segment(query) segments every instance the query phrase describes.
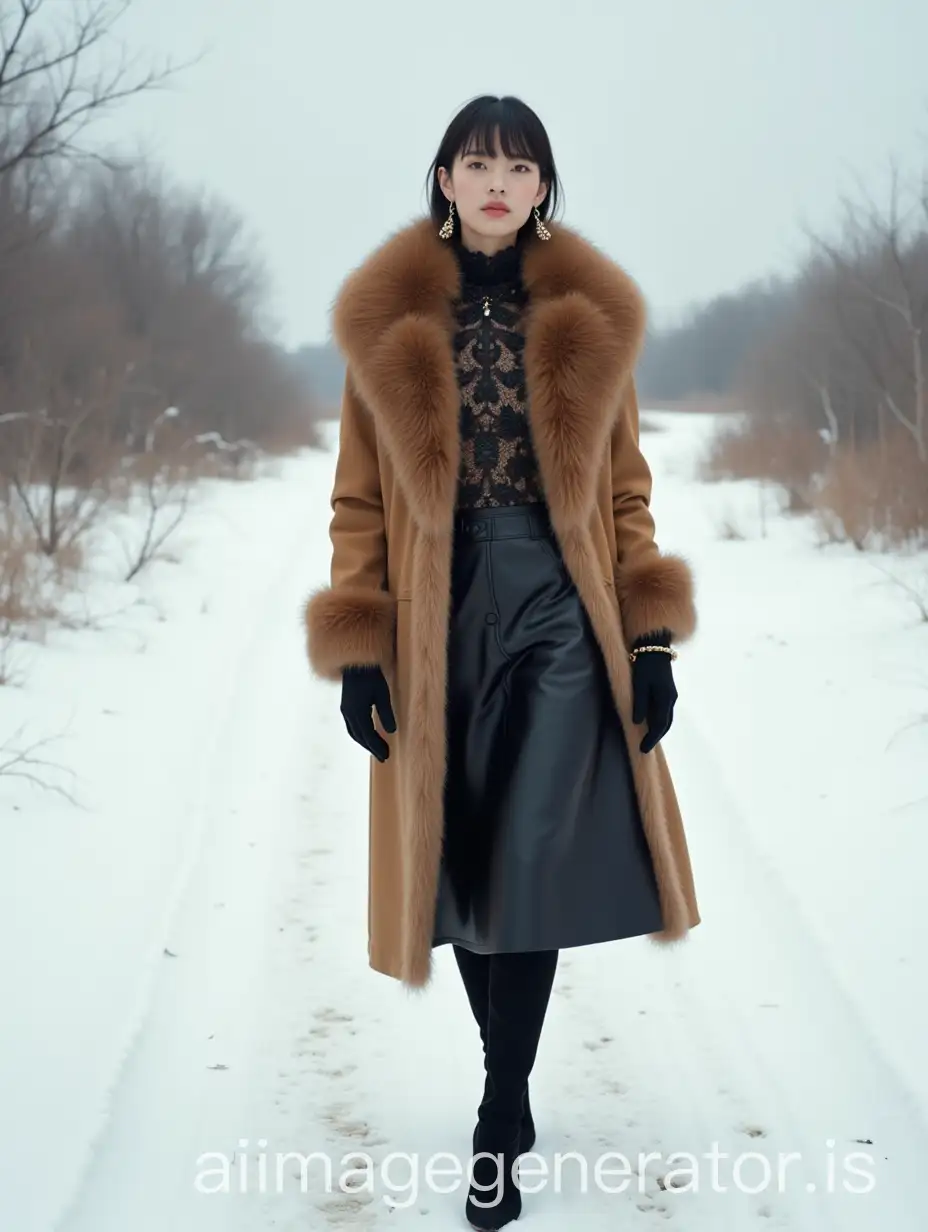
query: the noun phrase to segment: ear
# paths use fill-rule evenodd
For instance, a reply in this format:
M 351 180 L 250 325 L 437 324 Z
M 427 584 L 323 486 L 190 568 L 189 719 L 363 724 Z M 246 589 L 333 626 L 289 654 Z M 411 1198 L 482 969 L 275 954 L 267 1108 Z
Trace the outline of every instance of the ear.
M 444 167 L 439 167 L 437 170 L 439 185 L 444 196 L 451 202 L 454 198 L 450 175 Z
M 540 206 L 546 197 L 548 192 L 548 184 L 542 180 L 533 205 Z

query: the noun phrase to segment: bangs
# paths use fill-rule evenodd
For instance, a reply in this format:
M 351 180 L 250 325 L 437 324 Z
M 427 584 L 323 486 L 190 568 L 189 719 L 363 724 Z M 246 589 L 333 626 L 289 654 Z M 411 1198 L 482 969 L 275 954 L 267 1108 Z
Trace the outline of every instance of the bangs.
M 499 115 L 500 108 L 495 107 L 488 110 L 487 114 L 477 118 L 471 130 L 463 140 L 459 151 L 461 157 L 474 156 L 496 158 L 499 152 L 493 142 L 497 129 L 504 156 L 509 159 L 527 159 L 541 166 L 543 162 L 543 154 L 538 141 L 538 134 L 530 131 L 530 127 L 525 118 L 503 113 Z

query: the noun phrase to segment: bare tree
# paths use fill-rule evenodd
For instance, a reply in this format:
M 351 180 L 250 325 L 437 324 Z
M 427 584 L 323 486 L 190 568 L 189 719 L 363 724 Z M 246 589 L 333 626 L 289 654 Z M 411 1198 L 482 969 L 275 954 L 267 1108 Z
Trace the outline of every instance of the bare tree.
M 267 337 L 263 310 L 268 297 L 268 274 L 242 219 L 224 203 L 185 190 L 154 167 L 140 164 L 129 172 L 104 170 L 95 173 L 73 221 L 72 240 L 106 279 L 112 297 L 121 304 L 127 328 L 139 349 L 127 409 L 126 437 L 138 446 L 152 417 L 168 406 L 180 406 L 187 429 L 196 434 L 215 433 L 227 444 L 246 438 L 265 445 L 287 439 L 289 444 L 311 444 L 317 439 L 308 399 L 294 364 Z
M 164 88 L 183 66 L 142 64 L 128 57 L 116 37 L 131 0 L 0 0 L 0 490 L 26 535 L 4 543 L 2 524 L 0 551 L 0 611 L 11 634 L 37 606 L 19 557 L 39 564 L 38 578 L 81 557 L 77 548 L 103 512 L 142 497 L 141 541 L 126 564 L 130 577 L 156 556 L 185 513 L 195 481 L 205 473 L 245 477 L 260 448 L 313 444 L 317 436 L 307 397 L 288 358 L 270 340 L 267 274 L 241 218 L 220 200 L 181 189 L 149 165 L 104 156 L 90 142 L 93 123 L 141 92 Z M 179 430 L 165 432 L 160 425 L 176 407 Z
M 113 67 L 101 67 L 100 52 L 113 42 L 120 19 L 131 6 L 131 0 L 75 0 L 62 6 L 43 0 L 0 0 L 0 176 L 38 161 L 102 157 L 83 141 L 93 121 L 133 96 L 166 85 L 185 65 L 141 66 L 122 49 Z M 59 22 L 64 11 L 68 20 Z
M 15 491 L 42 552 L 49 555 L 77 541 L 94 521 L 112 494 L 112 477 L 117 473 L 121 451 L 118 414 L 134 356 L 132 344 L 92 267 L 59 244 L 43 248 L 33 267 L 34 280 L 12 320 L 3 319 L 7 358 L 0 368 L 0 441 L 0 477 Z
M 845 199 L 845 231 L 840 243 L 813 236 L 814 242 L 833 268 L 834 285 L 842 291 L 836 307 L 846 345 L 853 351 L 863 378 L 861 384 L 871 397 L 874 436 L 880 433 L 879 415 L 887 411 L 911 437 L 920 462 L 928 463 L 928 246 L 928 192 L 906 208 L 898 165 L 890 165 L 889 200 L 886 209 Z

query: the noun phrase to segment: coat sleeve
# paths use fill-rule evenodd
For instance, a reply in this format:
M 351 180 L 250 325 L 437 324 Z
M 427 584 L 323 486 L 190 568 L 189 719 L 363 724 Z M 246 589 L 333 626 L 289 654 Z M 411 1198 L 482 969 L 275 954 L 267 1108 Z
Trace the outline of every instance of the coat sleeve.
M 639 410 L 635 383 L 630 379 L 622 410 L 611 435 L 611 455 L 613 512 L 617 549 L 615 569 L 616 586 L 626 643 L 630 648 L 638 637 L 668 628 L 674 641 L 681 642 L 692 636 L 696 627 L 693 578 L 689 565 L 681 556 L 661 554 L 655 541 L 655 525 L 650 509 L 652 478 L 650 469 L 639 447 Z
M 339 680 L 344 667 L 351 665 L 378 665 L 385 668 L 393 662 L 395 639 L 395 601 L 386 588 L 387 549 L 376 435 L 373 420 L 354 387 L 349 370 L 346 374 L 341 409 L 338 453 L 330 504 L 332 511 L 329 533 L 332 549 L 330 584 L 314 591 L 304 605 L 307 656 L 313 673 L 324 679 Z

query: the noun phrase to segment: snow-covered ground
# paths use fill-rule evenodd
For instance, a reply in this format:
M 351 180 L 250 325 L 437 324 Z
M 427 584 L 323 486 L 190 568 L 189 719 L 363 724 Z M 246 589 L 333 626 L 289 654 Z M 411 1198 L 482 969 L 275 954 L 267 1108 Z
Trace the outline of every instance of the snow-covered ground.
M 25 723 L 20 742 L 61 735 L 41 753 L 78 777 L 62 781 L 80 806 L 14 778 L 0 777 L 0 1228 L 14 1232 L 283 1232 L 339 1226 L 463 1228 L 464 1181 L 446 1151 L 465 1164 L 482 1079 L 478 1039 L 448 947 L 438 951 L 435 985 L 419 998 L 366 968 L 366 754 L 346 736 L 335 686 L 312 681 L 303 657 L 300 605 L 308 589 L 327 578 L 331 453 L 293 459 L 255 483 L 209 485 L 173 545 L 178 563 L 160 563 L 127 587 L 97 580 L 86 603 L 111 613 L 93 630 L 59 632 L 31 654 L 25 687 L 0 689 L 0 744 Z M 521 1221 L 542 1230 L 680 1227 L 689 1232 L 778 1228 L 856 1232 L 885 1224 L 900 1232 L 925 1226 L 917 1180 L 928 1143 L 928 1072 L 919 1047 L 928 1034 L 921 862 L 928 854 L 928 698 L 928 627 L 875 564 L 917 581 L 928 562 L 817 547 L 810 522 L 766 516 L 755 484 L 699 485 L 692 471 L 712 421 L 651 414 L 665 430 L 642 438 L 655 472 L 655 509 L 662 548 L 688 554 L 698 577 L 701 630 L 676 663 L 680 701 L 666 747 L 686 818 L 703 920 L 684 946 L 661 952 L 644 939 L 563 953 L 532 1084 L 539 1153 Z M 340 1190 L 339 1179 L 367 1155 L 373 1171 Z M 690 1187 L 676 1191 L 664 1177 L 691 1162 Z M 723 522 L 739 524 L 744 540 L 720 538 Z M 777 1181 L 779 1156 L 797 1155 Z

